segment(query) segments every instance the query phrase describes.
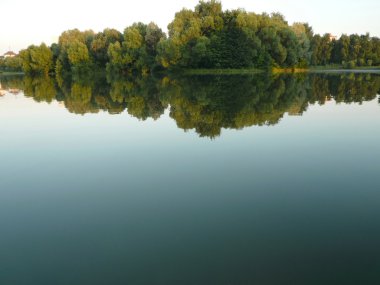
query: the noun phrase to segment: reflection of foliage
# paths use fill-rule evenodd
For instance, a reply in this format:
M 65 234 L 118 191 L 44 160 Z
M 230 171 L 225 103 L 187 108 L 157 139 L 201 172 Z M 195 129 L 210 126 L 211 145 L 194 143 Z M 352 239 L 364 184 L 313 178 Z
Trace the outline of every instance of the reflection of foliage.
M 111 87 L 110 96 L 114 101 L 127 107 L 128 113 L 140 119 L 144 120 L 150 117 L 157 120 L 163 113 L 167 106 L 160 98 L 159 82 L 151 77 L 139 78 L 132 80 L 129 78 L 122 78 L 111 81 Z
M 331 76 L 325 75 L 312 75 L 310 80 L 312 85 L 311 92 L 309 99 L 310 102 L 318 102 L 322 104 L 334 97 L 336 102 L 353 103 L 351 102 L 361 103 L 365 101 L 373 100 L 376 96 L 377 92 L 376 91 L 380 86 L 380 79 L 379 75 L 367 74 L 360 75 L 348 74 Z
M 19 75 L 12 75 L 10 76 L 0 76 L 0 80 L 2 88 L 5 89 L 18 89 L 22 90 L 24 89 L 23 80 L 23 76 Z
M 331 89 L 332 95 L 337 102 L 343 102 L 347 103 L 356 102 L 361 103 L 365 101 L 373 100 L 376 96 L 376 92 L 380 87 L 379 77 L 376 74 L 375 76 L 370 74 L 355 77 L 352 73 L 351 75 L 342 76 L 341 78 L 335 78 L 335 80 L 331 81 Z
M 14 86 L 25 90 L 25 95 L 32 97 L 37 101 L 43 101 L 50 102 L 55 99 L 64 102 L 65 106 L 70 112 L 78 114 L 95 113 L 101 110 L 114 114 L 119 114 L 126 109 L 129 114 L 142 120 L 149 118 L 158 119 L 170 105 L 170 115 L 176 122 L 179 127 L 185 130 L 193 129 L 201 136 L 214 137 L 219 136 L 223 128 L 239 129 L 254 125 L 276 125 L 286 113 L 290 115 L 300 115 L 307 110 L 308 105 L 316 103 L 322 104 L 333 99 L 337 102 L 361 102 L 375 99 L 380 87 L 380 76 L 363 74 L 352 75 L 302 74 L 298 75 L 224 76 L 198 76 L 156 79 L 152 77 L 128 78 L 105 78 L 101 76 L 94 78 L 62 78 L 56 83 L 50 77 L 26 77 L 22 80 L 10 79 L 2 79 L 3 86 Z
M 81 83 L 74 82 L 71 87 L 70 91 L 67 95 L 65 101 L 65 105 L 67 109 L 71 112 L 78 114 L 84 114 L 90 112 L 97 112 L 98 110 L 91 107 L 92 91 L 91 86 L 85 85 L 79 84 Z
M 53 79 L 47 76 L 44 76 L 40 77 L 25 77 L 24 80 L 24 92 L 25 96 L 29 97 L 33 97 L 34 100 L 38 102 L 42 102 L 44 101 L 49 103 L 53 101 L 56 97 L 56 89 L 55 84 Z
M 287 110 L 294 106 L 294 102 L 299 102 L 303 103 L 306 99 L 301 85 L 304 81 L 292 76 L 281 78 L 267 78 L 246 76 L 220 77 L 211 77 L 204 76 L 200 77 L 193 77 L 189 80 L 180 79 L 173 83 L 174 87 L 176 91 L 170 91 L 171 97 L 170 103 L 171 107 L 170 116 L 175 119 L 179 127 L 186 129 L 194 129 L 201 135 L 213 137 L 220 134 L 221 128 L 230 128 L 239 129 L 247 126 L 256 125 L 269 125 L 276 124 Z M 299 111 L 304 107 L 298 107 Z

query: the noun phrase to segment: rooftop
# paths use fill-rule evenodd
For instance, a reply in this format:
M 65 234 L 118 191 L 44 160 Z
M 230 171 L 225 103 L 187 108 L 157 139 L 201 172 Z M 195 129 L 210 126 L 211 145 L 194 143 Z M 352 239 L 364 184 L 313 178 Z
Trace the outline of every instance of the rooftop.
M 14 56 L 17 54 L 12 51 L 9 51 L 5 53 L 4 56 Z

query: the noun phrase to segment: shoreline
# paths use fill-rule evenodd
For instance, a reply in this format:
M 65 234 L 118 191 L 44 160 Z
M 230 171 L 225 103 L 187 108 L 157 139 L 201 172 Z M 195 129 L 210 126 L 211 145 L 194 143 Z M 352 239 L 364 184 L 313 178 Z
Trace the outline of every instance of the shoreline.
M 278 74 L 282 74 L 287 73 L 291 74 L 300 73 L 371 73 L 380 74 L 380 67 L 360 67 L 352 69 L 347 69 L 335 66 L 331 67 L 320 67 L 298 68 L 274 68 L 270 70 L 260 69 L 205 69 L 186 69 L 178 70 L 182 73 L 186 75 L 233 75 L 256 74 L 267 73 Z
M 0 71 L 0 76 L 5 76 L 20 75 L 25 75 L 25 73 L 23 72 L 14 72 L 4 71 Z
M 318 67 L 300 68 L 274 68 L 270 70 L 260 69 L 255 68 L 241 69 L 178 69 L 174 71 L 170 70 L 164 71 L 164 73 L 180 73 L 184 75 L 250 75 L 267 73 L 274 74 L 280 74 L 315 73 L 361 73 L 376 74 L 380 74 L 380 67 L 361 67 L 350 69 L 341 68 L 337 66 L 326 67 L 316 66 Z M 18 72 L 0 71 L 0 76 L 16 76 L 27 75 L 23 72 Z
M 380 69 L 311 69 L 306 72 L 313 73 L 367 73 L 380 74 Z

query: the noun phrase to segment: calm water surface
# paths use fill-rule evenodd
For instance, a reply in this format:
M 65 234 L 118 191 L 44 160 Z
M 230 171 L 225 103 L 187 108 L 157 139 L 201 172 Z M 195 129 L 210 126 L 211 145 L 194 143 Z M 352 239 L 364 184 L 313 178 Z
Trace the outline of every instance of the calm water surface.
M 0 284 L 11 285 L 184 284 L 194 285 L 201 284 L 380 284 L 380 274 L 380 75 L 336 75 L 260 76 L 161 78 L 55 80 L 43 78 L 0 77 L 5 95 L 0 98 Z

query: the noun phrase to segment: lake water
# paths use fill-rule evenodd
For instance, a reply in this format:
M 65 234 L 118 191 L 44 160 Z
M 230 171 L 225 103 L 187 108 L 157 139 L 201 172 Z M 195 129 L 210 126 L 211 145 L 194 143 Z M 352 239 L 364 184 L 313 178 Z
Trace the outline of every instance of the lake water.
M 0 77 L 5 95 L 0 98 L 0 284 L 21 285 L 186 284 L 231 285 L 262 284 L 380 284 L 380 274 L 380 75 L 371 74 L 313 74 L 274 76 L 209 76 L 113 79 L 109 78 L 58 80 L 44 78 Z

